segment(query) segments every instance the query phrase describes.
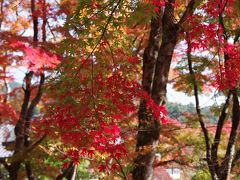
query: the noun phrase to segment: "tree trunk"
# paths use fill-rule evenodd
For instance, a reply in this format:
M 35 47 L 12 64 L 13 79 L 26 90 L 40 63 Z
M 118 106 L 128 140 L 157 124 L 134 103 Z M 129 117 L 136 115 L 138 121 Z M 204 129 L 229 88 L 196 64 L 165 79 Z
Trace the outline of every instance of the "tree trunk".
M 19 178 L 18 179 L 18 174 L 20 167 L 20 163 L 18 162 L 11 164 L 8 169 L 9 175 L 9 180 L 18 180 Z
M 160 44 L 161 26 L 161 18 L 160 14 L 154 19 L 152 19 L 151 24 L 151 28 L 148 47 L 145 49 L 143 57 L 143 72 L 142 85 L 144 90 L 149 94 L 151 94 L 152 85 L 154 70 Z M 144 155 L 140 154 L 138 156 L 135 160 L 135 167 L 133 173 L 133 179 L 146 179 L 151 176 L 152 172 L 152 168 L 153 158 L 151 157 L 154 157 L 155 151 L 150 151 L 149 153 Z M 139 148 L 143 146 L 148 144 L 151 145 L 153 141 L 158 138 L 158 134 L 157 134 L 155 138 L 153 136 L 154 135 L 153 131 L 142 131 L 138 130 L 136 150 L 138 151 L 140 150 Z M 146 122 L 145 119 L 146 121 L 148 115 L 146 111 L 146 100 L 142 99 L 140 104 L 138 116 L 139 120 L 139 129 L 146 130 L 151 129 L 151 127 L 148 128 L 144 127 Z M 157 128 L 155 133 L 159 132 L 159 128 Z M 152 139 L 147 138 L 152 137 Z
M 165 11 L 163 15 L 160 20 L 158 19 L 152 20 L 151 26 L 151 30 L 149 40 L 149 46 L 145 50 L 143 58 L 143 78 L 142 85 L 144 89 L 152 98 L 156 104 L 161 105 L 165 105 L 166 88 L 171 61 L 174 49 L 177 41 L 178 31 L 178 26 L 174 24 L 172 18 L 173 6 L 169 3 L 165 6 Z M 160 122 L 153 117 L 151 112 L 146 109 L 146 100 L 142 99 L 139 110 L 139 129 L 137 137 L 137 145 L 136 149 L 138 153 L 138 155 L 135 160 L 135 166 L 133 172 L 133 179 L 138 180 L 144 180 L 151 179 L 153 174 L 153 162 L 155 157 L 156 149 L 159 140 L 160 132 Z M 162 42 L 160 47 L 157 53 L 156 52 L 157 46 L 152 45 L 160 42 L 159 35 L 161 32 L 161 26 L 162 28 Z
M 8 166 L 7 170 L 9 171 L 9 175 L 11 180 L 17 180 L 18 178 L 18 174 L 20 167 L 20 166 L 23 161 L 24 160 L 14 160 L 14 156 L 18 158 L 24 150 L 26 146 L 26 140 L 28 144 L 28 139 L 30 126 L 29 122 L 32 117 L 32 112 L 38 102 L 39 102 L 41 96 L 40 96 L 38 101 L 34 104 L 35 106 L 33 106 L 33 100 L 31 104 L 30 104 L 31 100 L 30 101 L 31 93 L 31 82 L 33 74 L 32 70 L 30 72 L 26 74 L 25 79 L 24 95 L 24 99 L 21 108 L 20 116 L 14 130 L 16 138 L 15 142 L 15 146 L 13 158 L 13 162 Z M 33 39 L 33 45 L 36 46 L 38 41 L 38 18 L 35 13 L 36 9 L 35 2 L 35 0 L 31 0 L 31 8 L 33 20 L 33 34 L 34 32 Z M 30 170 L 31 168 L 30 164 L 28 164 L 26 169 Z M 29 103 L 30 105 L 30 110 L 29 109 Z M 42 87 L 42 84 L 38 85 L 40 86 L 41 85 Z M 29 172 L 31 171 L 27 171 L 27 173 Z
M 165 105 L 166 87 L 168 82 L 168 78 L 173 52 L 177 42 L 178 35 L 179 29 L 189 16 L 193 14 L 194 8 L 195 0 L 191 0 L 188 4 L 185 11 L 180 19 L 177 24 L 173 22 L 175 21 L 174 14 L 174 6 L 175 0 L 170 0 L 166 2 L 163 14 L 161 17 L 161 11 L 158 15 L 157 18 L 152 20 L 148 47 L 145 50 L 143 58 L 143 76 L 142 85 L 144 90 L 149 94 L 156 104 L 161 105 Z M 146 105 L 146 99 L 142 99 L 140 104 L 139 113 L 139 128 L 137 138 L 137 143 L 136 150 L 138 154 L 135 160 L 135 165 L 132 176 L 134 180 L 146 180 L 152 178 L 153 170 L 153 163 L 155 156 L 156 148 L 158 144 L 160 133 L 160 122 L 152 116 L 152 112 L 147 110 Z M 162 45 L 158 49 L 160 41 Z M 163 39 L 160 40 L 160 34 Z

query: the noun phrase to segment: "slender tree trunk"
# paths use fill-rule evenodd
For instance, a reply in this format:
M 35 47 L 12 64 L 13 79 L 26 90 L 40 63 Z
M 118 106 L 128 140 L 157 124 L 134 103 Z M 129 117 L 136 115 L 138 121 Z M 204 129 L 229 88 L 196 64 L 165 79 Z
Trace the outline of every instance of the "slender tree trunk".
M 33 38 L 33 42 L 34 46 L 37 46 L 38 40 L 38 17 L 36 13 L 36 4 L 35 0 L 31 0 L 31 10 L 32 14 L 33 26 L 33 32 L 34 30 Z
M 46 0 L 43 0 L 42 9 L 43 14 L 42 21 L 43 21 L 42 24 L 42 41 L 45 42 L 46 42 L 46 27 L 47 23 L 46 8 Z
M 3 17 L 3 6 L 4 0 L 1 0 L 0 3 L 0 30 L 1 30 L 3 19 L 4 15 Z
M 189 70 L 193 84 L 194 95 L 196 102 L 196 110 L 201 127 L 204 135 L 206 146 L 206 157 L 208 166 L 211 176 L 213 180 L 226 180 L 230 178 L 232 168 L 236 160 L 238 155 L 235 151 L 235 146 L 238 135 L 237 131 L 239 127 L 240 121 L 240 109 L 237 91 L 237 89 L 229 90 L 227 97 L 218 121 L 214 139 L 212 146 L 210 146 L 210 140 L 209 136 L 208 131 L 203 120 L 199 104 L 198 91 L 198 86 L 192 64 L 191 53 L 191 45 L 188 33 L 187 34 L 188 51 L 187 55 Z M 232 116 L 232 125 L 225 156 L 222 161 L 221 165 L 219 165 L 219 161 L 221 161 L 218 156 L 218 147 L 220 143 L 224 122 L 227 116 L 227 110 L 232 95 L 233 99 Z M 226 62 L 230 56 L 228 54 L 224 54 L 225 60 Z
M 232 95 L 233 93 L 233 98 L 232 119 L 232 125 L 230 135 L 228 142 L 227 150 L 223 161 L 220 168 L 221 168 L 220 177 L 219 179 L 221 180 L 225 180 L 229 178 L 231 173 L 232 165 L 234 158 L 235 154 L 236 142 L 238 136 L 238 132 L 240 121 L 240 109 L 238 97 L 237 92 L 237 90 L 233 90 Z
M 19 119 L 16 125 L 14 130 L 16 137 L 15 143 L 14 156 L 18 158 L 24 150 L 26 146 L 30 144 L 29 140 L 30 122 L 31 117 L 32 119 L 33 110 L 40 99 L 36 102 L 32 101 L 33 102 L 30 101 L 31 91 L 31 82 L 33 74 L 32 70 L 30 72 L 26 74 L 25 79 L 24 96 L 23 104 L 22 105 Z M 33 40 L 33 45 L 36 46 L 38 41 L 38 19 L 35 13 L 36 10 L 35 5 L 35 0 L 31 0 L 31 7 L 33 22 L 33 33 L 34 31 Z M 20 167 L 20 166 L 23 161 L 24 160 L 14 160 L 13 156 L 13 162 L 9 165 L 8 169 L 10 178 L 12 180 L 17 180 L 18 178 L 18 174 Z M 33 176 L 30 164 L 28 163 L 27 162 L 26 168 L 27 174 L 29 179 L 34 179 Z M 30 103 L 30 107 L 29 109 L 29 105 Z M 39 85 L 42 86 L 42 84 Z
M 16 125 L 14 130 L 16 138 L 15 143 L 15 145 L 14 156 L 20 154 L 24 149 L 24 135 L 25 123 L 25 119 L 27 112 L 28 106 L 30 99 L 31 92 L 30 89 L 32 76 L 32 72 L 31 72 L 27 74 L 26 73 L 25 81 L 24 98 L 23 103 L 21 108 L 20 117 Z M 18 170 L 19 172 L 21 162 L 17 161 L 15 161 L 10 164 L 8 169 L 9 171 L 10 180 L 11 179 L 18 179 Z
M 240 108 L 238 96 L 238 92 L 237 88 L 235 88 L 231 90 L 233 105 L 232 110 L 232 125 L 229 138 L 226 152 L 222 162 L 220 166 L 219 165 L 218 175 L 220 180 L 226 180 L 230 178 L 231 172 L 232 169 L 235 164 L 235 160 L 238 155 L 236 151 L 236 144 L 238 136 L 238 132 L 240 123 Z M 225 3 L 225 5 L 222 9 L 219 15 L 219 25 L 223 28 L 224 38 L 225 43 L 227 44 L 229 37 L 227 33 L 226 28 L 224 22 L 224 12 L 226 5 Z M 227 62 L 231 57 L 231 55 L 226 52 L 224 52 L 224 61 L 226 69 L 228 68 Z M 235 38 L 240 36 L 238 34 L 234 39 L 234 44 L 236 43 Z M 221 9 L 220 3 L 219 5 L 219 9 Z M 219 2 L 222 3 L 222 1 Z
M 42 86 L 44 82 L 44 78 L 42 83 L 41 80 L 39 84 L 39 89 L 37 94 L 35 98 L 32 101 L 29 107 L 28 108 L 27 113 L 25 117 L 25 121 L 24 140 L 24 146 L 26 147 L 30 146 L 31 143 L 30 138 L 30 131 L 31 127 L 30 122 L 33 115 L 33 111 L 37 104 L 39 103 L 42 93 Z M 36 13 L 36 2 L 35 0 L 31 0 L 31 8 L 33 24 L 33 46 L 37 46 L 38 40 L 38 17 Z M 29 180 L 33 180 L 35 179 L 34 176 L 32 169 L 30 160 L 26 162 L 25 163 L 25 168 L 27 176 Z M 38 93 L 39 94 L 39 91 L 41 91 L 40 94 L 41 93 L 39 97 Z
M 217 180 L 218 178 L 216 172 L 217 164 L 215 164 L 217 161 L 217 159 L 215 160 L 212 159 L 213 154 L 215 157 L 214 151 L 211 151 L 210 139 L 208 130 L 204 122 L 204 121 L 200 107 L 199 96 L 199 90 L 197 81 L 194 70 L 193 65 L 191 53 L 192 48 L 191 47 L 191 42 L 188 31 L 187 33 L 186 31 L 187 50 L 187 59 L 188 63 L 189 73 L 191 80 L 192 85 L 193 83 L 193 91 L 195 99 L 195 106 L 198 118 L 199 124 L 200 122 L 201 129 L 203 133 L 205 142 L 206 154 L 206 158 L 210 173 L 213 180 Z M 222 112 L 223 117 L 221 118 L 225 118 L 224 114 Z M 228 104 L 226 102 L 226 108 Z

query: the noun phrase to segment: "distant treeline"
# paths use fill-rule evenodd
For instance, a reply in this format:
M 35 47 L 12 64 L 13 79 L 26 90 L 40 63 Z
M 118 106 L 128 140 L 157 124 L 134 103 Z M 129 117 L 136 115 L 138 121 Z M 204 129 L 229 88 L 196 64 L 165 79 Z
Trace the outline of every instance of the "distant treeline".
M 170 119 L 171 118 L 175 118 L 182 122 L 184 122 L 188 121 L 189 114 L 196 114 L 196 112 L 195 105 L 192 103 L 188 103 L 190 104 L 184 105 L 179 103 L 167 102 L 167 107 Z M 209 120 L 209 122 L 213 123 L 217 121 L 217 116 L 213 115 L 217 113 L 217 108 L 212 107 L 208 106 L 209 107 L 204 107 L 201 109 L 202 113 L 207 120 Z

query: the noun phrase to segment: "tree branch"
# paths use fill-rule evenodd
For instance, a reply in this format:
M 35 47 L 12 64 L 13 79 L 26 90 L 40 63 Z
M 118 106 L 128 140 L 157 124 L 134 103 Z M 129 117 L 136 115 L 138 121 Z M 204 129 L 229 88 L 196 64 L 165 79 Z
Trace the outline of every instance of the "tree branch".
M 180 26 L 186 21 L 189 16 L 193 14 L 194 8 L 195 0 L 191 0 L 188 4 L 184 13 L 180 20 L 179 19 L 178 25 Z
M 17 152 L 22 151 L 24 144 L 24 133 L 25 119 L 27 114 L 28 106 L 30 100 L 31 92 L 31 81 L 33 73 L 31 70 L 30 72 L 26 74 L 25 79 L 25 88 L 23 88 L 24 90 L 24 97 L 22 105 L 19 119 L 14 129 L 15 134 L 16 136 L 14 153 L 19 153 Z
M 64 177 L 68 179 L 68 180 L 72 180 L 72 176 L 74 175 L 75 167 L 77 165 L 74 165 L 73 161 L 71 161 L 67 168 L 63 170 L 63 172 L 56 177 L 56 180 L 62 180 Z
M 198 117 L 201 128 L 203 132 L 206 146 L 206 157 L 208 162 L 210 163 L 211 160 L 210 155 L 210 148 L 211 148 L 210 144 L 210 140 L 208 131 L 203 120 L 201 111 L 199 103 L 199 99 L 198 94 L 199 94 L 198 90 L 198 86 L 192 64 L 191 51 L 191 41 L 188 33 L 186 31 L 186 38 L 188 47 L 187 52 L 187 56 L 189 71 L 192 81 L 194 89 L 193 88 L 194 92 L 196 106 L 196 110 Z
M 235 144 L 237 139 L 238 133 L 238 129 L 240 121 L 240 109 L 238 97 L 237 92 L 236 90 L 232 90 L 233 99 L 232 116 L 232 125 L 230 135 L 228 142 L 228 144 L 224 159 L 222 163 L 221 164 L 221 169 L 228 171 L 227 174 L 224 170 L 223 172 L 224 174 L 222 175 L 227 175 L 231 172 L 229 172 L 232 168 L 233 159 L 235 152 Z
M 240 34 L 240 29 L 239 27 L 236 31 L 236 34 L 234 40 L 234 44 L 237 44 L 235 43 L 239 40 Z
M 236 164 L 240 159 L 240 148 L 236 153 L 232 163 L 232 170 Z
M 45 77 L 44 73 L 41 73 L 40 77 L 39 88 L 38 86 L 38 91 L 34 99 L 32 100 L 27 112 L 25 123 L 24 143 L 26 147 L 27 146 L 28 146 L 30 142 L 29 139 L 30 123 L 30 121 L 33 115 L 33 112 L 36 106 L 40 101 L 43 91 L 43 87 L 45 79 Z
M 113 7 L 113 9 L 110 14 L 104 27 L 100 37 L 96 44 L 93 48 L 89 55 L 88 55 L 86 59 L 89 59 L 93 54 L 98 46 L 101 42 L 104 37 L 104 36 L 111 21 L 113 17 L 113 15 L 117 8 L 120 4 L 122 0 L 118 0 L 117 4 Z M 75 77 L 77 76 L 79 72 L 81 67 L 79 67 L 76 72 Z
M 211 152 L 212 156 L 212 160 L 215 162 L 213 163 L 217 165 L 215 166 L 218 166 L 218 154 L 217 156 L 218 151 L 218 147 L 219 145 L 222 132 L 222 130 L 224 123 L 225 120 L 227 115 L 227 112 L 226 112 L 229 105 L 231 95 L 231 91 L 229 91 L 228 94 L 227 98 L 221 112 L 221 114 L 218 121 L 217 126 L 217 128 L 215 134 L 214 142 L 212 146 Z
M 25 166 L 26 172 L 28 179 L 29 180 L 34 180 L 34 177 L 33 172 L 31 167 L 31 163 L 29 162 L 25 162 Z
M 121 164 L 118 159 L 114 156 L 113 158 L 114 158 L 118 165 L 119 165 L 124 178 L 124 180 L 128 180 L 128 179 L 125 173 Z
M 24 160 L 30 152 L 36 148 L 46 137 L 47 136 L 46 134 L 44 135 L 38 140 L 34 143 L 23 150 L 23 151 L 16 154 L 11 158 L 10 158 L 9 162 L 12 164 L 16 162 L 20 162 Z

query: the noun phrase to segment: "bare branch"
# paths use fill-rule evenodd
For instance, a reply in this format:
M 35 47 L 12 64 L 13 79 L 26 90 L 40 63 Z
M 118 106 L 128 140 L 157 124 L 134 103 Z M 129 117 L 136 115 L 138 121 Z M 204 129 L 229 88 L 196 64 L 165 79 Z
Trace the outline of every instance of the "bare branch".
M 120 167 L 121 171 L 123 175 L 124 180 L 128 180 L 128 179 L 125 173 L 121 164 L 119 160 L 114 156 L 113 159 L 114 157 L 114 159 Z

